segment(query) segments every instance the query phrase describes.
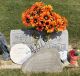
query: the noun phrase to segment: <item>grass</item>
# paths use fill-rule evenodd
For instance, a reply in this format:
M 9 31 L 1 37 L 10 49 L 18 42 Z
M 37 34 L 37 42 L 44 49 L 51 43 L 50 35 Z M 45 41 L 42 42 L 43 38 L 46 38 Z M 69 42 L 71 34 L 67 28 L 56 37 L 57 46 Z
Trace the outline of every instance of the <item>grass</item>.
M 41 73 L 31 73 L 30 76 L 80 76 L 80 71 L 79 73 L 80 69 L 79 70 L 75 70 L 67 69 L 69 70 L 65 69 L 63 70 L 65 71 L 58 73 L 43 73 L 45 72 Z M 16 71 L 16 69 L 12 70 L 8 69 L 9 70 L 5 69 L 7 70 L 0 70 L 0 76 L 6 76 L 4 75 L 9 76 L 29 76 L 29 74 L 24 74 L 21 70 L 17 69 Z
M 19 0 L 0 0 L 0 31 L 5 34 L 7 41 L 9 42 L 10 37 L 9 39 L 10 31 L 13 29 L 19 29 L 24 28 L 24 27 L 21 20 L 21 15 L 23 11 L 37 1 L 37 0 L 23 0 L 25 1 Z M 47 0 L 38 0 L 38 1 L 42 1 L 46 3 L 47 4 L 51 4 L 53 6 L 54 10 L 55 11 L 60 14 L 64 16 L 68 19 L 68 26 L 69 36 L 70 44 L 74 43 L 78 45 L 79 45 L 80 41 L 80 33 L 79 35 L 80 29 L 80 15 L 79 17 L 80 11 L 80 1 L 78 0 L 51 0 L 53 1 Z
M 51 4 L 53 7 L 55 12 L 56 12 L 64 16 L 68 19 L 68 23 L 69 39 L 69 43 L 72 45 L 74 45 L 78 47 L 79 49 L 80 47 L 80 0 L 0 0 L 0 32 L 1 32 L 5 35 L 8 42 L 9 44 L 10 37 L 9 39 L 10 35 L 10 31 L 14 29 L 19 29 L 24 28 L 24 27 L 21 20 L 21 15 L 23 11 L 37 1 L 42 1 L 46 3 L 47 4 Z M 73 71 L 71 72 L 70 70 L 66 70 L 65 72 L 65 69 L 62 73 L 58 74 L 47 74 L 43 73 L 39 74 L 32 74 L 32 76 L 60 76 L 58 75 L 65 76 L 79 76 L 80 74 L 80 69 L 77 71 Z M 20 71 L 22 70 L 0 70 L 0 76 L 5 76 L 3 75 L 10 76 L 27 76 L 25 75 Z
M 21 0 L 0 0 L 0 31 L 5 34 L 7 40 L 9 43 L 10 37 L 9 39 L 10 31 L 13 29 L 19 29 L 24 28 L 24 27 L 21 20 L 21 15 L 23 11 L 37 1 L 37 0 L 23 0 L 25 1 Z M 42 1 L 46 3 L 47 4 L 51 4 L 53 7 L 55 12 L 59 13 L 60 14 L 63 16 L 65 16 L 68 20 L 68 26 L 69 36 L 69 40 L 70 44 L 75 44 L 77 47 L 77 44 L 79 49 L 80 45 L 80 33 L 79 35 L 80 29 L 80 15 L 79 17 L 80 13 L 80 1 L 78 0 L 51 0 L 53 1 L 47 0 L 38 0 L 38 1 Z

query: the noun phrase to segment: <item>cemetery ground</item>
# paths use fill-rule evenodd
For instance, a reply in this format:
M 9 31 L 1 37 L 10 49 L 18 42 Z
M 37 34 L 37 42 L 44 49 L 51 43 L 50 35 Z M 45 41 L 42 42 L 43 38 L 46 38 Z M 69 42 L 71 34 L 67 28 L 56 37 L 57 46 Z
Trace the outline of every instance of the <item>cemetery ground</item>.
M 1 32 L 5 35 L 9 45 L 10 43 L 10 31 L 13 29 L 18 29 L 25 28 L 22 23 L 21 19 L 21 15 L 23 11 L 37 1 L 42 1 L 46 3 L 47 4 L 51 4 L 53 7 L 54 11 L 66 17 L 68 21 L 68 29 L 67 27 L 69 34 L 69 44 L 76 47 L 80 49 L 80 0 L 50 0 L 52 1 L 48 0 L 0 0 L 0 32 Z M 80 74 L 80 68 L 64 68 L 63 72 L 59 73 L 40 73 L 38 74 L 32 73 L 31 76 L 79 76 Z M 0 76 L 6 76 L 4 75 L 9 76 L 26 76 L 25 73 L 24 75 L 20 69 L 1 69 L 0 72 Z M 80 65 L 80 60 L 79 63 Z

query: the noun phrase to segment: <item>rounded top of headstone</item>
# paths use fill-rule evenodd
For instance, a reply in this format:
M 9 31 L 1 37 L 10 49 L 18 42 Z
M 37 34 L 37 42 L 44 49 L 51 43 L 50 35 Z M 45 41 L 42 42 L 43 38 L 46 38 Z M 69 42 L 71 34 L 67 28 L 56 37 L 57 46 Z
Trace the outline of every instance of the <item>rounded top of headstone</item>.
M 10 52 L 10 56 L 13 62 L 19 64 L 23 64 L 25 60 L 27 60 L 31 55 L 31 49 L 25 44 L 19 43 L 21 44 L 16 44 L 12 47 Z

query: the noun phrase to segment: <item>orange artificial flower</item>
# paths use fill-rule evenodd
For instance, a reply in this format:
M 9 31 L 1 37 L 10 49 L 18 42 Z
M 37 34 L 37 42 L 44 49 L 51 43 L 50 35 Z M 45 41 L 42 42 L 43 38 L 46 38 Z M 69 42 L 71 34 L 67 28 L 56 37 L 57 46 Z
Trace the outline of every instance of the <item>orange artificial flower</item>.
M 45 21 L 42 16 L 39 16 L 39 25 L 44 26 L 45 26 Z
M 32 5 L 30 9 L 30 11 L 34 11 L 38 8 L 40 8 L 36 5 Z
M 66 28 L 67 27 L 61 26 L 58 28 L 57 27 L 57 31 L 64 31 Z
M 67 21 L 65 17 L 62 17 L 62 19 L 57 20 L 59 26 L 58 29 L 57 27 L 58 31 L 62 31 L 66 29 L 67 25 Z
M 57 19 L 57 24 L 62 25 L 63 24 L 63 20 L 61 19 Z
M 31 14 L 32 16 L 37 15 L 39 15 L 44 11 L 40 8 L 43 7 L 36 4 L 35 4 L 30 8 Z
M 43 7 L 41 8 L 45 11 L 48 11 L 49 12 L 53 10 L 52 6 L 50 5 L 46 5 Z
M 35 11 L 40 8 L 44 5 L 42 2 L 36 2 L 36 3 L 32 5 L 30 9 L 32 10 L 30 11 Z
M 49 26 L 50 24 L 50 20 L 46 20 L 45 22 L 45 26 Z
M 30 17 L 31 15 L 32 17 L 36 15 L 36 11 L 31 11 L 30 13 Z
M 54 12 L 53 11 L 52 15 L 56 21 L 56 19 L 61 19 L 61 16 L 58 14 Z
M 44 12 L 39 16 L 44 20 L 49 20 L 51 17 L 50 13 L 48 12 Z
M 36 11 L 36 14 L 39 15 L 43 13 L 43 10 L 40 8 L 39 7 Z
M 26 12 L 25 12 L 23 13 L 22 14 L 22 21 L 25 26 L 30 26 L 31 19 L 30 21 L 30 15 L 26 14 Z
M 30 12 L 30 9 L 29 9 L 25 10 L 26 15 L 27 14 L 30 14 L 31 10 Z
M 39 21 L 38 18 L 39 20 L 38 16 L 33 16 L 33 20 L 32 18 L 31 23 L 32 27 L 36 27 L 34 26 L 38 25 Z
M 39 25 L 40 25 L 44 27 L 45 26 L 45 22 L 43 20 L 39 20 Z
M 67 19 L 64 17 L 62 17 L 63 21 L 63 25 L 67 27 L 68 23 Z
M 41 25 L 37 25 L 36 30 L 41 31 L 43 31 L 44 27 Z
M 42 2 L 37 2 L 33 5 L 40 6 L 38 7 L 44 6 L 44 3 Z
M 50 22 L 49 25 L 44 26 L 47 27 L 44 29 L 48 32 L 46 33 L 50 33 L 54 32 L 54 26 L 55 22 Z

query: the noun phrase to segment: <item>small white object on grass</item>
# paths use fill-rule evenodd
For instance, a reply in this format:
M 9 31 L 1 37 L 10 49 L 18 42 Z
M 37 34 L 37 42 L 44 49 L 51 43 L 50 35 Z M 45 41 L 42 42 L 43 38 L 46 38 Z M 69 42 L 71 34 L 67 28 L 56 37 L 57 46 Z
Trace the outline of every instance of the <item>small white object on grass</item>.
M 15 63 L 19 64 L 23 64 L 30 56 L 31 58 L 31 51 L 29 47 L 25 44 L 19 43 L 21 44 L 15 44 L 11 49 L 10 54 L 11 60 Z
M 61 51 L 59 52 L 60 56 L 60 59 L 63 61 L 67 60 L 67 51 Z

